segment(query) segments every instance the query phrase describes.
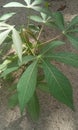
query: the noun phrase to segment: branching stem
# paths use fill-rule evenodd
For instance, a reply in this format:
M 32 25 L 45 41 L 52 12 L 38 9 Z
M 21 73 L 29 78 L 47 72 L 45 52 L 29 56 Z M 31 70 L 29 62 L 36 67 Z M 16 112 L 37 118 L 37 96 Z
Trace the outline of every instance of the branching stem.
M 40 37 L 44 27 L 44 25 L 42 25 L 41 29 L 37 38 L 38 41 Z
M 38 45 L 40 46 L 50 42 L 55 40 L 61 37 L 63 35 L 61 34 L 59 35 L 58 35 L 55 37 L 51 39 L 50 39 L 47 41 L 40 44 Z

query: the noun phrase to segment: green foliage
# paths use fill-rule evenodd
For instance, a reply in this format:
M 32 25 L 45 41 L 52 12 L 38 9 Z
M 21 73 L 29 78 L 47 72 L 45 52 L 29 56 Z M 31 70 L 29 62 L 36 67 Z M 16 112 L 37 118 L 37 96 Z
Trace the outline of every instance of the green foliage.
M 70 42 L 73 46 L 74 47 L 77 49 L 78 49 L 78 38 L 70 34 L 66 34 L 66 36 Z
M 5 5 L 4 7 L 22 7 L 35 10 L 37 11 L 41 11 L 43 9 L 38 5 L 42 3 L 42 0 L 36 0 L 38 1 L 34 0 L 32 3 L 32 0 L 24 0 L 26 5 L 24 5 L 18 2 L 11 2 Z
M 49 86 L 50 90 L 50 92 L 55 98 L 69 106 L 69 107 L 73 109 L 73 104 L 72 91 L 71 86 L 68 80 L 55 66 L 51 64 L 47 61 L 43 61 L 43 67 L 45 75 L 45 78 Z
M 34 94 L 28 103 L 26 107 L 28 111 L 28 112 L 30 115 L 32 119 L 32 120 L 37 121 L 39 117 L 40 112 L 40 108 L 38 98 L 36 93 L 34 93 Z
M 9 19 L 11 17 L 17 13 L 12 12 L 14 13 L 10 13 L 4 14 L 1 18 L 0 16 L 0 21 L 5 21 Z
M 8 3 L 2 7 L 8 8 L 6 7 L 21 7 L 26 9 L 31 14 L 28 14 L 27 19 L 28 22 L 27 26 L 23 26 L 20 30 L 16 29 L 14 25 L 8 25 L 7 20 L 17 13 L 14 12 L 5 14 L 4 15 L 0 17 L 0 45 L 7 43 L 8 44 L 13 43 L 12 47 L 13 53 L 9 53 L 7 56 L 5 53 L 5 57 L 3 61 L 0 65 L 0 78 L 6 78 L 6 80 L 10 73 L 11 74 L 15 76 L 16 79 L 16 74 L 18 74 L 18 79 L 15 83 L 15 87 L 10 88 L 12 96 L 9 99 L 9 106 L 12 108 L 18 105 L 22 114 L 25 109 L 25 107 L 33 120 L 37 120 L 39 117 L 40 110 L 39 101 L 37 96 L 37 92 L 39 92 L 35 90 L 40 90 L 42 91 L 50 94 L 59 101 L 65 104 L 73 110 L 74 110 L 73 98 L 73 94 L 72 87 L 70 82 L 64 74 L 54 65 L 53 64 L 54 61 L 61 62 L 67 65 L 69 65 L 73 67 L 78 67 L 78 54 L 76 53 L 60 51 L 61 52 L 57 52 L 57 48 L 64 45 L 66 43 L 60 40 L 59 41 L 60 36 L 64 35 L 77 50 L 78 48 L 78 39 L 77 35 L 75 36 L 76 33 L 78 33 L 78 26 L 77 28 L 78 20 L 78 16 L 77 16 L 71 20 L 69 24 L 65 21 L 63 16 L 61 12 L 54 12 L 56 13 L 51 12 L 48 6 L 44 1 L 40 0 L 24 0 L 25 4 L 24 4 L 17 2 L 12 2 Z M 42 41 L 41 38 L 42 34 L 45 30 L 45 26 L 48 27 L 58 29 L 60 30 L 61 34 L 57 35 L 54 37 L 46 41 Z M 38 15 L 33 15 L 31 10 L 33 10 L 37 11 Z M 32 23 L 33 20 L 33 25 Z M 34 24 L 37 23 L 39 24 Z
M 78 67 L 78 55 L 73 53 L 65 52 L 61 52 L 57 53 L 54 53 L 50 54 L 50 53 L 46 55 L 45 56 L 46 59 L 48 59 L 57 61 L 62 62 L 66 64 L 74 67 Z
M 59 12 L 57 12 L 53 14 L 54 20 L 56 25 L 59 29 L 63 31 L 64 29 L 64 20 L 63 15 Z
M 26 105 L 33 95 L 36 87 L 37 77 L 37 62 L 38 61 L 34 62 L 30 65 L 29 66 L 23 74 L 20 79 L 17 86 L 18 96 L 19 102 L 21 113 L 23 112 Z
M 17 29 L 13 29 L 12 32 L 12 37 L 14 45 L 15 48 L 17 53 L 20 60 L 21 62 L 22 60 L 22 41 L 17 31 L 15 30 Z
M 52 52 L 55 48 L 64 44 L 64 42 L 58 41 L 55 41 L 51 42 L 47 44 L 43 47 L 42 46 L 41 53 L 43 55 L 51 51 Z

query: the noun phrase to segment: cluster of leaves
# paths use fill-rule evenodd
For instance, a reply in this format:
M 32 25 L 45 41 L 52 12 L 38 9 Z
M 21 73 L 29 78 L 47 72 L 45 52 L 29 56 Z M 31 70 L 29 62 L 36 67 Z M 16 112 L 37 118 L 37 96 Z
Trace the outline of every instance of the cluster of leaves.
M 74 110 L 73 99 L 72 88 L 70 83 L 66 76 L 54 65 L 52 61 L 57 61 L 77 68 L 78 66 L 78 55 L 74 53 L 70 52 L 56 52 L 55 49 L 60 46 L 64 45 L 65 43 L 57 39 L 61 36 L 60 35 L 50 39 L 49 40 L 44 42 L 40 40 L 40 37 L 44 28 L 44 26 L 49 26 L 47 27 L 53 28 L 53 27 L 60 30 L 61 31 L 61 35 L 64 35 L 77 50 L 78 48 L 78 38 L 73 34 L 78 33 L 77 23 L 78 25 L 78 16 L 72 19 L 70 23 L 69 24 L 64 21 L 64 18 L 61 12 L 59 12 L 51 13 L 51 11 L 45 7 L 43 8 L 42 0 L 24 0 L 26 4 L 27 5 L 24 5 L 18 2 L 11 2 L 3 6 L 6 7 L 20 7 L 28 9 L 26 10 L 32 9 L 38 11 L 38 15 L 34 15 L 30 14 L 27 18 L 28 19 L 28 23 L 27 27 L 23 27 L 22 29 L 18 31 L 16 30 L 14 24 L 13 26 L 6 23 L 8 18 L 12 17 L 15 13 L 10 13 L 6 14 L 1 17 L 0 18 L 0 44 L 7 42 L 8 44 L 9 42 L 13 43 L 15 50 L 14 55 L 8 55 L 4 61 L 0 66 L 1 78 L 4 77 L 6 78 L 9 74 L 15 71 L 18 72 L 20 68 L 23 68 L 21 75 L 19 79 L 18 83 L 17 83 L 11 87 L 13 92 L 13 94 L 9 100 L 9 103 L 11 107 L 15 107 L 18 103 L 22 114 L 26 107 L 32 119 L 34 120 L 38 119 L 40 110 L 39 103 L 36 90 L 39 89 L 45 92 L 49 93 L 58 100 L 63 103 L 70 107 L 70 108 Z M 41 25 L 40 27 L 33 25 L 35 24 L 30 24 L 30 20 L 31 20 L 40 24 Z

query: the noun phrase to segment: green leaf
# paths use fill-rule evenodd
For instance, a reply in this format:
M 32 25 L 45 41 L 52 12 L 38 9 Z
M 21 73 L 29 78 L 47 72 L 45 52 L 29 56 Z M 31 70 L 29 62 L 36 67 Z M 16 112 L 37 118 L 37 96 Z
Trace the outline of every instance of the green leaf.
M 2 7 L 26 7 L 26 6 L 18 2 L 11 2 L 9 3 L 8 3 Z
M 66 32 L 74 33 L 77 33 L 78 32 L 78 28 L 74 29 L 71 29 Z
M 42 7 L 37 6 L 33 6 L 30 8 L 36 11 L 40 11 L 38 12 L 42 11 Z M 28 6 L 28 8 L 29 8 L 29 7 Z
M 24 64 L 26 64 L 31 61 L 33 61 L 38 58 L 36 56 L 28 55 L 27 56 L 23 56 L 22 61 L 23 62 L 18 61 L 17 57 L 14 59 L 9 63 L 8 62 L 7 69 L 8 70 L 4 70 L 6 71 L 2 73 L 8 72 L 8 74 L 13 71 L 10 70 L 14 70 L 15 72 L 15 68 L 17 71 L 18 68 Z M 2 66 L 2 65 L 1 64 L 1 66 Z M 4 67 L 4 66 L 3 65 L 3 67 Z
M 0 21 L 3 21 L 8 19 L 17 13 L 13 12 L 12 13 L 8 13 L 3 15 L 0 17 Z
M 31 98 L 29 102 L 27 104 L 27 108 L 28 112 L 30 115 L 32 120 L 37 121 L 39 118 L 40 110 L 39 101 L 36 93 L 34 93 L 34 94 Z
M 7 67 L 7 66 L 10 62 L 10 60 L 6 60 L 1 64 L 0 65 L 0 72 L 4 71 Z
M 37 39 L 35 35 L 32 31 L 31 29 L 27 29 L 26 31 L 27 31 L 28 36 L 32 37 L 33 39 L 37 41 Z M 37 28 L 37 27 L 36 26 L 36 28 Z M 28 40 L 28 42 L 29 42 L 29 41 Z
M 17 104 L 18 106 L 18 94 L 16 93 L 10 97 L 8 101 L 8 105 L 10 108 L 14 108 Z
M 18 58 L 16 57 L 11 57 L 10 55 L 10 59 L 8 58 L 10 60 L 5 60 L 0 66 L 0 71 L 2 72 L 0 77 L 3 77 L 13 72 L 14 71 L 18 70 L 20 66 L 18 64 Z M 12 58 L 13 58 L 13 59 L 12 60 Z
M 44 46 L 43 47 L 41 51 L 42 55 L 49 52 L 49 51 L 53 51 L 55 48 L 64 44 L 66 44 L 64 42 L 60 41 L 53 41 L 49 43 Z
M 78 67 L 78 55 L 73 53 L 65 52 L 58 52 L 60 53 L 53 54 L 49 54 L 45 56 L 45 58 L 58 61 L 61 62 L 62 62 L 69 65 L 74 67 Z
M 53 22 L 53 20 L 51 16 L 50 17 L 49 12 L 45 12 L 45 13 L 42 12 L 40 13 L 43 20 L 43 24 L 44 22 L 45 24 L 48 23 Z
M 8 30 L 1 32 L 0 33 L 0 46 L 2 44 L 7 37 L 11 30 L 9 28 Z
M 10 58 L 10 62 L 7 67 L 7 68 L 18 67 L 19 67 L 18 62 L 18 57 L 14 57 L 13 60 L 11 56 Z
M 56 25 L 63 31 L 64 29 L 64 20 L 63 16 L 61 12 L 55 12 L 57 13 L 53 13 L 54 20 Z
M 27 64 L 27 63 L 36 59 L 37 57 L 36 56 L 28 55 L 27 56 L 23 56 L 22 61 L 23 62 L 19 62 L 19 66 L 24 65 L 22 64 Z
M 71 85 L 69 81 L 62 73 L 62 72 L 59 71 L 55 66 L 51 64 L 47 61 L 43 61 L 43 68 L 45 75 L 46 80 L 49 86 L 51 94 L 58 100 L 63 103 L 70 107 L 70 108 L 74 109 L 73 102 L 72 90 Z
M 40 31 L 40 28 L 39 27 L 34 25 L 35 24 L 29 24 L 29 27 L 31 31 L 35 33 Z
M 42 82 L 38 82 L 37 88 L 38 87 L 41 91 L 45 92 L 50 93 L 50 90 L 48 85 L 46 84 L 48 83 Z
M 78 49 L 78 38 L 75 37 L 75 36 L 68 34 L 65 35 L 73 46 L 74 47 L 77 49 Z
M 23 112 L 26 105 L 29 101 L 33 95 L 36 87 L 37 73 L 37 61 L 36 61 L 32 63 L 26 70 L 21 77 L 19 81 L 17 86 L 18 94 L 19 102 L 21 113 Z
M 46 21 L 47 17 L 47 14 L 46 14 L 42 12 L 40 13 L 43 20 Z
M 35 0 L 33 2 L 29 0 L 29 1 L 28 0 L 24 0 L 26 2 L 26 5 L 24 5 L 18 2 L 11 2 L 5 5 L 3 7 L 24 7 L 24 8 L 32 9 L 37 11 L 41 11 L 42 10 L 42 7 L 40 5 L 43 1 L 40 0 L 37 0 L 37 1 Z M 38 2 L 37 2 L 38 1 Z
M 8 68 L 5 70 L 4 71 L 1 75 L 0 77 L 3 77 L 17 70 L 19 68 L 17 67 L 11 67 L 13 68 Z
M 14 45 L 15 48 L 20 61 L 22 62 L 22 41 L 20 36 L 17 30 L 13 28 L 12 33 L 12 38 Z
M 29 17 L 30 19 L 36 22 L 43 22 L 42 18 L 36 15 L 33 15 Z
M 75 16 L 68 25 L 66 30 L 67 30 L 74 26 L 74 25 L 78 24 L 78 16 Z
M 36 22 L 46 23 L 44 24 L 48 23 L 47 24 L 52 21 L 51 18 L 51 16 L 48 16 L 47 13 L 45 13 L 41 12 L 40 15 L 41 13 L 41 17 L 36 15 L 34 15 L 30 16 L 30 19 Z
M 0 31 L 7 30 L 7 27 L 0 27 Z
M 7 27 L 7 29 L 13 29 L 11 28 L 15 26 L 12 26 L 2 21 L 1 23 L 0 21 L 0 27 Z
M 26 7 L 30 9 L 32 9 L 38 11 L 42 11 L 42 7 L 39 5 L 44 1 L 40 0 L 35 0 L 32 2 L 31 0 L 27 1 L 29 0 L 23 0 L 26 2 L 27 6 Z

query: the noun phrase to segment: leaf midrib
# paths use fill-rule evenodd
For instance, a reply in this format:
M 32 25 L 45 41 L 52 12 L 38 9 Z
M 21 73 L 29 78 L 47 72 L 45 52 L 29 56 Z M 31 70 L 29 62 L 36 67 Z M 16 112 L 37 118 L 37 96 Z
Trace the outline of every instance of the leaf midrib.
M 67 95 L 64 93 L 63 89 L 61 87 L 60 83 L 58 81 L 56 78 L 53 72 L 51 71 L 51 74 L 53 75 L 54 78 L 61 90 L 61 89 L 66 99 L 68 100 L 68 98 Z M 52 70 L 47 66 L 49 71 Z M 47 64 L 46 64 L 47 65 Z
M 70 59 L 72 63 L 74 60 L 75 59 L 63 57 L 59 56 L 48 56 L 46 57 L 51 57 L 60 58 L 61 60 L 61 58 L 69 60 Z M 75 61 L 76 61 L 77 60 L 75 60 Z
M 27 81 L 27 85 L 26 86 L 28 86 L 28 84 L 31 78 L 34 68 L 36 64 L 35 62 L 35 65 L 33 67 L 28 80 Z M 23 98 L 22 104 L 24 104 L 24 99 L 26 98 L 24 98 L 26 94 L 27 88 L 28 87 L 26 87 L 25 92 Z

